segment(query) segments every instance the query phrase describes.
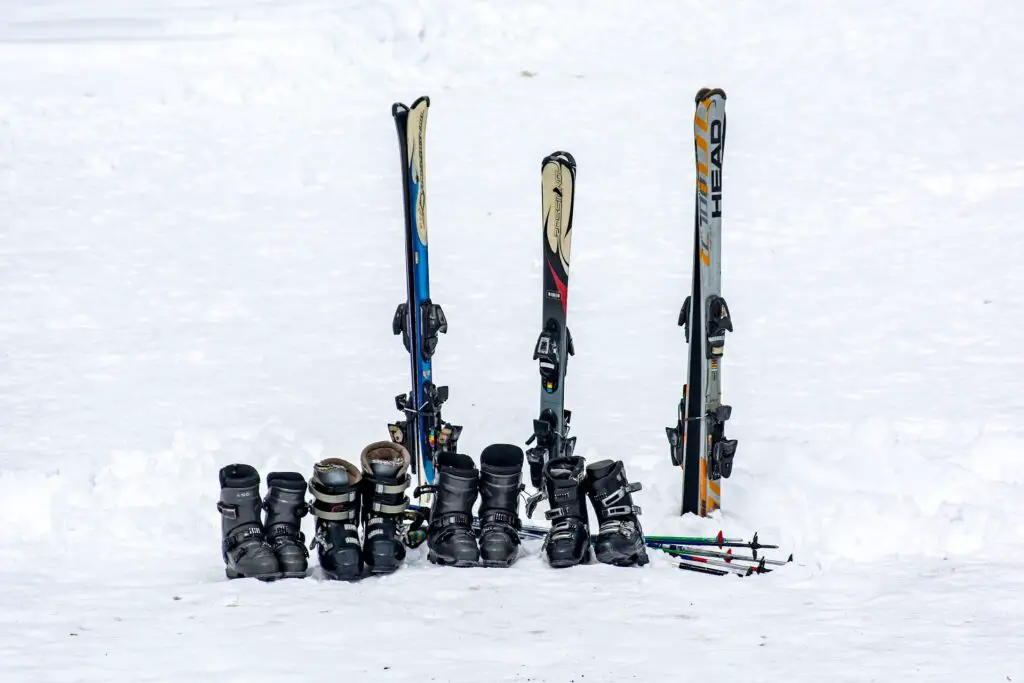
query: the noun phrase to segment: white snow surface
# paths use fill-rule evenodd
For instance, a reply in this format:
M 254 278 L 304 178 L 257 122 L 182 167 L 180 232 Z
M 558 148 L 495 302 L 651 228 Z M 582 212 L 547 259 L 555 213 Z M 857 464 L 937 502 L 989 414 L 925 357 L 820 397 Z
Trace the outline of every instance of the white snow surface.
M 1018 2 L 715 2 L 694 0 L 537 2 L 256 0 L 0 0 L 0 681 L 15 682 L 454 681 L 1022 681 L 1024 677 L 1024 243 L 1020 235 L 1024 164 L 1021 28 L 1024 10 Z M 386 438 L 395 395 L 408 389 L 407 354 L 389 329 L 394 306 L 405 297 L 399 164 L 390 104 L 431 95 L 427 147 L 432 292 L 451 322 L 435 356 L 435 378 L 452 389 L 445 416 L 465 426 L 461 450 L 475 457 L 489 442 L 523 443 L 537 409 L 538 375 L 530 353 L 540 326 L 539 161 L 548 152 L 567 148 L 579 161 L 569 316 L 576 347 L 565 386 L 581 455 L 625 460 L 647 532 L 753 534 L 781 544 L 797 561 L 767 576 L 714 578 L 680 571 L 660 552 L 645 569 L 547 567 L 535 541 L 511 570 L 436 568 L 418 548 L 395 575 L 356 582 L 225 580 L 220 555 L 217 471 L 233 461 L 307 474 L 322 456 L 356 457 L 365 443 Z M 679 518 L 680 474 L 669 462 L 664 427 L 673 423 L 686 367 L 683 333 L 674 321 L 689 287 L 693 212 L 692 97 L 704 85 L 725 87 L 729 97 L 724 191 L 723 286 L 735 323 L 723 363 L 724 399 L 734 407 L 729 434 L 740 442 L 734 475 L 723 483 L 724 511 L 709 519 Z

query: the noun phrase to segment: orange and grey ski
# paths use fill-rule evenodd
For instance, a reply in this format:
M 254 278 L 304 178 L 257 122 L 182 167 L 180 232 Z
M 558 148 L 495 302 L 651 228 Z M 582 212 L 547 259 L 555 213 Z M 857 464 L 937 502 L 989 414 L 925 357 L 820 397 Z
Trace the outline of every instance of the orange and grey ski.
M 731 414 L 731 406 L 721 404 L 721 362 L 724 352 L 725 333 L 733 328 L 728 306 L 721 294 L 721 261 L 722 171 L 726 126 L 725 106 L 726 96 L 723 90 L 704 88 L 697 93 L 694 121 L 694 144 L 696 165 L 695 229 L 692 288 L 681 309 L 678 324 L 684 328 L 689 351 L 687 380 L 679 406 L 677 425 L 667 428 L 673 464 L 683 469 L 681 514 L 692 513 L 705 516 L 721 507 L 721 479 L 730 477 L 737 441 L 725 438 L 724 426 Z

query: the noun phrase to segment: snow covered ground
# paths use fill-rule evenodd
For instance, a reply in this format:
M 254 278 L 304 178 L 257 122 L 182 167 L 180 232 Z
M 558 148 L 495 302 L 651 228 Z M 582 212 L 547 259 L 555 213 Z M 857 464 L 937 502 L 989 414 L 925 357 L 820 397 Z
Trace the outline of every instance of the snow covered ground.
M 363 2 L 224 0 L 0 0 L 0 681 L 11 682 L 453 681 L 620 682 L 744 677 L 756 681 L 1024 681 L 1024 239 L 1020 238 L 1024 161 L 1020 3 L 752 2 Z M 446 417 L 466 426 L 462 449 L 475 457 L 488 442 L 523 442 L 536 412 L 537 370 L 530 356 L 539 326 L 539 161 L 553 149 L 569 149 L 580 162 L 569 312 L 577 353 L 568 367 L 567 398 L 582 455 L 625 459 L 649 533 L 760 531 L 796 554 L 797 564 L 745 580 L 682 573 L 660 554 L 647 569 L 547 568 L 535 543 L 511 571 L 434 568 L 417 549 L 399 574 L 358 583 L 225 581 L 219 554 L 216 470 L 231 462 L 306 473 L 325 454 L 353 458 L 394 419 L 393 396 L 407 390 L 407 356 L 389 329 L 394 306 L 404 297 L 399 169 L 390 104 L 432 97 L 427 149 L 433 293 L 451 322 L 435 358 L 436 378 L 452 387 Z M 703 85 L 723 86 L 729 94 L 725 165 L 724 290 L 735 320 L 722 376 L 739 449 L 733 477 L 723 485 L 724 513 L 709 521 L 677 517 L 680 477 L 669 461 L 663 427 L 673 422 L 686 362 L 676 314 L 688 287 L 693 193 L 692 96 Z

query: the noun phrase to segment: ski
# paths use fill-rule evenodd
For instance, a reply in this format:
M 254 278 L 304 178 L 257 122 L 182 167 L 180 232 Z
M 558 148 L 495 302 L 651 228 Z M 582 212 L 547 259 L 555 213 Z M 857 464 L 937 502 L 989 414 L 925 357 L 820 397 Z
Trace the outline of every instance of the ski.
M 540 415 L 534 422 L 534 431 L 526 443 L 531 446 L 526 453 L 533 487 L 542 491 L 542 478 L 544 463 L 553 458 L 571 456 L 575 446 L 575 437 L 567 437 L 571 413 L 564 409 L 564 384 L 568 357 L 574 354 L 572 338 L 567 327 L 567 306 L 576 168 L 576 162 L 569 152 L 556 151 L 543 159 L 541 167 L 542 193 L 542 262 L 543 276 L 541 332 L 534 348 L 533 359 L 538 361 L 541 378 Z M 539 492 L 528 501 L 526 511 L 529 517 L 544 494 Z
M 396 396 L 396 406 L 405 418 L 389 425 L 391 439 L 409 450 L 419 486 L 434 484 L 434 460 L 438 453 L 445 450 L 454 451 L 462 428 L 443 421 L 440 410 L 448 395 L 448 387 L 434 385 L 432 371 L 432 358 L 438 342 L 438 335 L 447 331 L 447 322 L 441 306 L 431 301 L 429 286 L 428 242 L 426 212 L 425 136 L 429 98 L 425 96 L 416 100 L 411 106 L 396 102 L 391 108 L 398 135 L 403 185 L 407 300 L 398 305 L 392 321 L 392 330 L 395 335 L 400 335 L 410 358 L 411 387 L 409 393 Z
M 721 294 L 721 246 L 722 168 L 726 128 L 725 104 L 726 96 L 723 90 L 703 88 L 697 93 L 694 123 L 694 144 L 697 173 L 695 204 L 695 231 L 691 295 L 685 299 L 677 323 L 683 327 L 689 348 L 687 380 L 679 406 L 677 425 L 667 428 L 672 464 L 683 469 L 681 514 L 692 513 L 705 516 L 721 507 L 721 479 L 731 475 L 737 441 L 724 438 L 724 425 L 731 415 L 731 406 L 721 404 L 720 364 L 724 351 L 725 332 L 733 330 L 729 308 Z

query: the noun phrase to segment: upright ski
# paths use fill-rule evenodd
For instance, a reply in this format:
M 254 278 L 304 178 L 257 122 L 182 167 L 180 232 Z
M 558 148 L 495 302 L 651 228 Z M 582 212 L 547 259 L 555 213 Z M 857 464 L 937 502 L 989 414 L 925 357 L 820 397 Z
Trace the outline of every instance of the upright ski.
M 564 383 L 568 356 L 574 354 L 573 343 L 566 322 L 576 163 L 569 152 L 557 151 L 542 159 L 542 251 L 543 257 L 542 328 L 534 350 L 533 359 L 539 361 L 541 379 L 540 414 L 534 421 L 534 432 L 526 444 L 534 444 L 527 452 L 532 486 L 541 489 L 543 466 L 551 458 L 572 455 L 576 437 L 567 437 L 571 412 L 564 409 Z
M 678 410 L 678 423 L 667 430 L 673 464 L 683 468 L 683 482 L 681 514 L 692 513 L 704 516 L 722 507 L 720 481 L 731 474 L 737 441 L 724 438 L 724 425 L 731 415 L 731 406 L 721 404 L 720 363 L 724 352 L 725 332 L 733 329 L 728 307 L 721 295 L 721 243 L 722 171 L 726 126 L 725 106 L 726 96 L 723 90 L 704 88 L 695 97 L 694 138 L 697 174 L 695 212 L 695 231 L 692 290 L 682 307 L 677 323 L 684 328 L 689 347 L 687 381 Z
M 396 406 L 404 415 L 404 419 L 389 425 L 392 440 L 409 449 L 419 485 L 431 485 L 434 480 L 434 464 L 438 453 L 445 450 L 454 452 L 462 428 L 443 421 L 440 408 L 448 396 L 448 387 L 433 384 L 432 359 L 440 333 L 447 332 L 447 322 L 441 307 L 431 301 L 429 287 L 428 241 L 426 215 L 426 186 L 424 144 L 429 98 L 425 96 L 416 100 L 411 107 L 395 102 L 392 111 L 398 134 L 402 173 L 405 222 L 405 237 L 407 301 L 398 305 L 392 324 L 393 333 L 402 335 L 403 343 L 410 356 L 411 391 L 396 397 Z

